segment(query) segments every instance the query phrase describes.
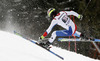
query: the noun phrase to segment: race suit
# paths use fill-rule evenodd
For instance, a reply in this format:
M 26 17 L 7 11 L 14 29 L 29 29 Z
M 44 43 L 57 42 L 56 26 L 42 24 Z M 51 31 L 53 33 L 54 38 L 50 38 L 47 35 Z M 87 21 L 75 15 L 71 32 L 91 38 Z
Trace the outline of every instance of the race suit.
M 57 36 L 70 36 L 75 35 L 73 34 L 78 34 L 78 37 L 81 33 L 77 31 L 76 32 L 77 28 L 76 24 L 67 16 L 71 15 L 76 16 L 78 19 L 80 15 L 77 13 L 73 11 L 62 11 L 60 12 L 55 16 L 50 25 L 46 31 L 47 32 L 43 32 L 45 33 L 40 37 L 42 38 L 46 37 L 51 31 L 54 26 L 57 25 L 58 25 L 64 28 L 65 30 L 54 31 L 51 36 L 49 40 L 50 43 L 52 43 L 55 39 Z M 76 36 L 77 36 L 77 35 L 76 35 Z

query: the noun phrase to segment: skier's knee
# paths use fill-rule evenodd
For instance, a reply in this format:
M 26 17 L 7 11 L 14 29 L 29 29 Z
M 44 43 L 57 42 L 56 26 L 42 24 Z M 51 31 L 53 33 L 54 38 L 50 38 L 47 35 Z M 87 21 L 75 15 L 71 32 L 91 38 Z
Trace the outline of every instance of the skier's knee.
M 52 34 L 51 39 L 55 39 L 56 37 L 56 32 L 55 30 Z
M 55 30 L 52 34 L 52 35 L 56 36 L 56 32 Z

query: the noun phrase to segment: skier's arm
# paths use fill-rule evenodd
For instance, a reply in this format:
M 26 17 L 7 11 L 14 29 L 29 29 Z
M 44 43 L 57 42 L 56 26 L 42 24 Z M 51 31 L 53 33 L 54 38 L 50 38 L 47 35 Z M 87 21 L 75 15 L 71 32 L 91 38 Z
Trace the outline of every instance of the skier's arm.
M 64 11 L 68 14 L 66 15 L 71 15 L 75 16 L 80 19 L 81 17 L 81 15 L 74 11 Z
M 50 25 L 48 29 L 47 29 L 45 33 L 44 31 L 44 33 L 41 37 L 41 39 L 43 39 L 49 34 L 52 29 L 56 24 L 56 22 L 57 21 L 53 20 Z

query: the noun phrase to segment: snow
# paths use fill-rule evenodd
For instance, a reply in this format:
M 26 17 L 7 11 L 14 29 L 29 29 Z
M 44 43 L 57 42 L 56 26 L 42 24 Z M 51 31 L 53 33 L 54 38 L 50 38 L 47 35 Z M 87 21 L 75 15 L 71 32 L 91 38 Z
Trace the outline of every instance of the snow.
M 65 58 L 63 59 L 65 60 L 62 60 L 49 52 L 42 48 L 32 43 L 27 40 L 26 40 L 19 36 L 13 34 L 7 33 L 9 32 L 0 31 L 0 61 L 100 61 L 98 60 L 92 59 L 88 57 L 86 57 L 82 55 L 72 52 L 66 50 L 53 46 L 52 46 L 51 50 L 56 53 Z

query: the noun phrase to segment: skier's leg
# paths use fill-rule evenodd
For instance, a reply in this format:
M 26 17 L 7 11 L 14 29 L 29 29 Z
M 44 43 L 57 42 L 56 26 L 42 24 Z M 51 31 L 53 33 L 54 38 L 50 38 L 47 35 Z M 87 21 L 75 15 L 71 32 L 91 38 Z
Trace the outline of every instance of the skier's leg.
M 51 43 L 55 40 L 56 36 L 56 32 L 58 31 L 54 31 L 51 36 L 49 40 L 50 44 Z
M 78 31 L 76 31 L 74 35 L 75 36 L 80 37 L 82 39 L 88 39 L 88 37 L 87 37 L 82 33 Z
M 76 31 L 74 35 L 75 36 L 80 37 L 81 33 L 82 32 Z
M 72 29 L 73 28 L 69 27 L 69 30 L 66 30 L 54 31 L 51 36 L 49 40 L 50 44 L 51 43 L 55 40 L 57 36 L 71 36 L 72 34 Z

